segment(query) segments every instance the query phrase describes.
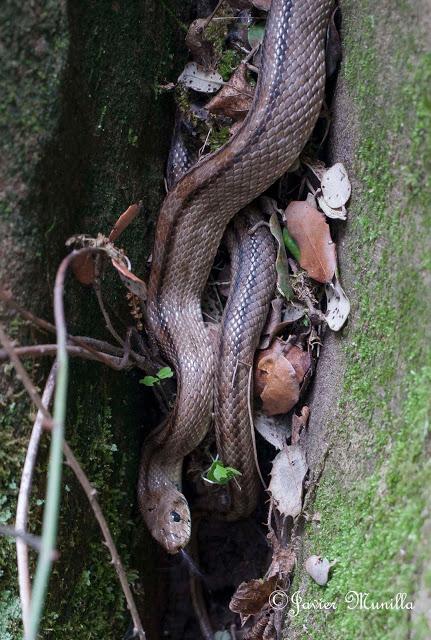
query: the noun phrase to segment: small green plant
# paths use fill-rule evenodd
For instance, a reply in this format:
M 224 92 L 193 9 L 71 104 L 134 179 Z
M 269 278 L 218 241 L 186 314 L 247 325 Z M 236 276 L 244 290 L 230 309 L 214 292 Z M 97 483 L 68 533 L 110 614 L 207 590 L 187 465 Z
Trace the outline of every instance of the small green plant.
M 242 476 L 241 472 L 234 468 L 225 466 L 222 461 L 217 458 L 212 462 L 210 467 L 206 473 L 203 477 L 203 479 L 210 483 L 224 485 L 228 483 L 231 480 L 236 478 L 236 476 Z
M 157 384 L 160 384 L 161 380 L 173 377 L 174 373 L 170 367 L 162 367 L 157 373 L 155 377 L 150 375 L 145 377 L 139 381 L 143 385 L 151 387 Z

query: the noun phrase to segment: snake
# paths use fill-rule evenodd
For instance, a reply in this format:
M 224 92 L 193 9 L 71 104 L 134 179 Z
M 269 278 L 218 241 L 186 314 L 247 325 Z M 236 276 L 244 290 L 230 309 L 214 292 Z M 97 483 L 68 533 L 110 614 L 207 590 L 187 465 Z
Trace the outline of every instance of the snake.
M 177 388 L 175 403 L 169 415 L 144 441 L 138 480 L 138 500 L 140 509 L 150 533 L 169 554 L 177 553 L 188 544 L 191 532 L 190 508 L 181 489 L 182 460 L 201 443 L 210 427 L 214 397 L 215 359 L 210 337 L 202 316 L 201 299 L 215 256 L 227 226 L 234 216 L 281 177 L 297 159 L 310 136 L 320 112 L 325 90 L 325 36 L 333 0 L 271 0 L 262 49 L 261 66 L 251 108 L 239 129 L 226 144 L 191 167 L 167 194 L 162 204 L 157 221 L 146 305 L 147 325 L 163 356 L 175 369 Z M 247 395 L 235 394 L 234 405 L 244 411 L 248 402 Z M 246 335 L 248 331 L 248 318 L 242 317 L 240 330 Z M 227 442 L 235 437 L 228 429 L 224 435 Z

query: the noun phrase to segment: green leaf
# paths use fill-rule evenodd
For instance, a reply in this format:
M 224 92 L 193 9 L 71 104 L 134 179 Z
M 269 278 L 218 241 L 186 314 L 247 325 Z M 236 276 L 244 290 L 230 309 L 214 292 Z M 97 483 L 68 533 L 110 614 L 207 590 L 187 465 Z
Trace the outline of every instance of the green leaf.
M 157 376 L 160 379 L 164 379 L 173 377 L 174 373 L 170 367 L 163 367 L 158 371 Z
M 300 258 L 300 250 L 298 245 L 295 240 L 291 237 L 286 228 L 283 228 L 283 237 L 284 243 L 286 247 L 294 258 L 299 262 Z
M 210 482 L 223 485 L 226 484 L 236 476 L 243 475 L 239 471 L 231 467 L 227 467 L 218 459 L 214 460 L 205 477 Z
M 151 387 L 155 385 L 160 383 L 160 381 L 158 377 L 150 376 L 146 376 L 138 382 L 141 384 Z

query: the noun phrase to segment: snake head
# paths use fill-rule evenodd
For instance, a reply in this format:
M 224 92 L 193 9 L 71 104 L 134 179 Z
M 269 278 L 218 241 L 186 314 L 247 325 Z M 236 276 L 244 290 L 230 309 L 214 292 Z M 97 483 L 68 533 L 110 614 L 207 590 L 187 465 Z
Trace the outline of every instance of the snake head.
M 187 545 L 190 539 L 191 529 L 191 521 L 189 508 L 187 503 L 182 494 L 176 491 L 172 491 L 170 496 L 164 496 L 154 508 L 147 507 L 147 524 L 153 536 L 168 553 L 173 554 L 178 552 Z

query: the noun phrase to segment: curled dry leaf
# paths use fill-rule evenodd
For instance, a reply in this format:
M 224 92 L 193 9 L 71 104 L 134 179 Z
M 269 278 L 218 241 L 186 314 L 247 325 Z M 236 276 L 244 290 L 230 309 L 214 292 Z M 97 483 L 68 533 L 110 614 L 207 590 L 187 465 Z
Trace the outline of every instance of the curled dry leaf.
M 329 572 L 331 568 L 336 562 L 331 562 L 326 558 L 314 555 L 308 558 L 305 563 L 305 568 L 308 574 L 312 577 L 315 582 L 321 586 L 323 586 L 327 584 L 329 577 Z
M 330 282 L 335 273 L 336 263 L 336 256 L 335 245 L 331 238 L 329 227 L 325 220 L 323 214 L 303 201 L 293 201 L 286 209 L 284 216 L 288 231 L 300 248 L 300 266 L 315 280 L 322 283 Z
M 146 300 L 147 294 L 147 288 L 145 282 L 143 281 L 134 274 L 123 264 L 113 259 L 112 258 L 112 263 L 114 267 L 118 272 L 121 280 L 128 290 L 135 295 L 141 300 Z
M 341 207 L 346 204 L 350 197 L 351 193 L 351 185 L 345 168 L 342 163 L 336 163 L 324 172 L 321 181 L 321 186 L 323 197 L 329 207 L 334 208 Z
M 274 459 L 271 474 L 271 479 L 268 490 L 272 497 L 278 511 L 284 516 L 290 516 L 294 519 L 300 514 L 302 507 L 303 484 L 308 468 L 302 448 L 298 445 L 291 445 L 284 448 Z
M 269 416 L 286 413 L 299 401 L 300 386 L 305 374 L 311 366 L 311 360 L 309 354 L 297 346 L 287 345 L 277 338 L 268 349 L 262 350 L 257 360 L 254 373 L 255 383 L 255 392 L 262 400 L 264 412 Z
M 323 196 L 320 196 L 317 198 L 319 206 L 328 218 L 334 219 L 347 220 L 347 211 L 344 205 L 338 208 L 331 208 L 326 202 Z
M 76 278 L 81 284 L 86 285 L 90 285 L 94 283 L 96 275 L 95 259 L 96 253 L 83 253 L 85 254 L 78 255 L 72 260 L 71 267 L 74 274 Z
M 334 276 L 333 282 L 327 283 L 325 286 L 325 291 L 327 299 L 327 311 L 325 315 L 326 321 L 329 327 L 334 331 L 340 330 L 346 321 L 350 311 L 350 303 L 336 276 Z
M 235 120 L 243 120 L 250 108 L 253 98 L 254 89 L 249 83 L 247 77 L 247 67 L 245 63 L 241 63 L 235 71 L 228 82 L 222 88 L 219 93 L 210 100 L 206 107 L 209 112 L 215 114 L 220 114 Z
M 304 405 L 301 410 L 301 414 L 299 416 L 294 413 L 292 417 L 292 427 L 291 444 L 299 444 L 300 435 L 302 431 L 307 425 L 310 413 L 309 407 L 306 405 Z
M 266 350 L 262 351 L 258 358 L 255 369 L 255 391 L 261 397 L 263 405 L 263 410 L 269 415 L 274 415 L 288 412 L 296 403 L 299 398 L 299 385 L 295 369 L 284 354 L 284 349 L 285 345 L 280 340 L 276 340 L 271 347 Z
M 292 573 L 296 563 L 296 554 L 292 545 L 282 545 L 274 533 L 271 532 L 266 535 L 272 547 L 272 558 L 270 566 L 265 577 L 268 578 L 275 576 L 282 580 Z
M 271 301 L 271 306 L 265 326 L 262 332 L 259 349 L 265 349 L 269 346 L 272 341 L 272 337 L 277 328 L 281 321 L 281 317 L 282 309 L 284 303 L 282 298 L 277 297 Z
M 258 614 L 268 603 L 268 599 L 275 588 L 277 578 L 274 576 L 266 580 L 262 579 L 254 579 L 240 584 L 231 599 L 229 607 L 232 612 L 240 614 L 242 625 L 246 621 L 249 616 Z
M 185 67 L 178 79 L 178 83 L 185 85 L 187 87 L 199 92 L 208 93 L 213 93 L 220 89 L 220 87 L 224 85 L 223 79 L 220 74 L 214 71 L 208 71 L 194 62 L 190 62 L 185 65 Z
M 185 39 L 185 43 L 195 61 L 207 69 L 211 67 L 215 57 L 213 44 L 205 38 L 205 27 L 207 24 L 207 18 L 198 18 L 191 23 Z
M 131 205 L 121 214 L 116 222 L 113 227 L 109 235 L 108 240 L 113 243 L 120 235 L 130 224 L 136 217 L 140 213 L 141 205 L 136 203 Z
M 262 411 L 258 410 L 254 410 L 253 419 L 254 427 L 263 438 L 278 450 L 282 450 L 286 444 L 291 432 L 286 422 L 285 416 L 281 415 L 269 416 Z

